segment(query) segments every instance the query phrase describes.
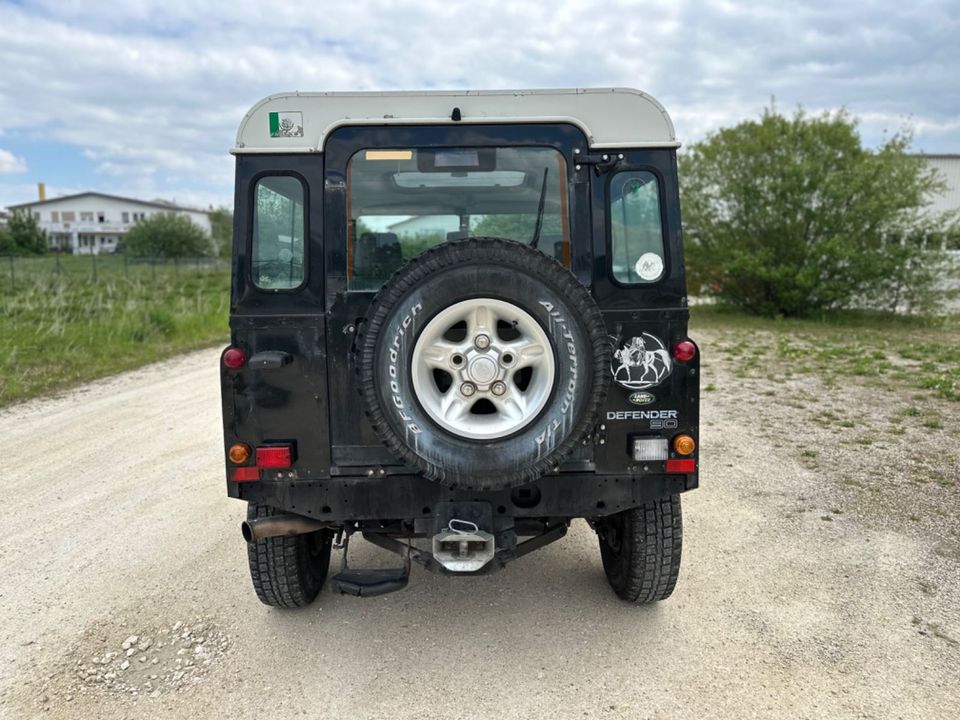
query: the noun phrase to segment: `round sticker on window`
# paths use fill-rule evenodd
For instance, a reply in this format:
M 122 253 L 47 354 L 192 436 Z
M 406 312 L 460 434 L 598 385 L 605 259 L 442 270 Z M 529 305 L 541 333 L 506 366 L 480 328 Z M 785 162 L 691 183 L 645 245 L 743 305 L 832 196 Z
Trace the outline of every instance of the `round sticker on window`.
M 640 256 L 635 265 L 635 269 L 636 273 L 642 280 L 651 281 L 659 278 L 663 271 L 664 267 L 663 261 L 661 257 L 655 253 L 649 252 Z

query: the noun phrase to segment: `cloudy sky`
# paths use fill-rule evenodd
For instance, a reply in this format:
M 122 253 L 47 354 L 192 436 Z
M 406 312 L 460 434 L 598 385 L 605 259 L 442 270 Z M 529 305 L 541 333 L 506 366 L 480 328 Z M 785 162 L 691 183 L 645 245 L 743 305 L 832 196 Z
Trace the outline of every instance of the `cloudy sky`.
M 782 110 L 801 104 L 811 112 L 846 106 L 861 122 L 862 136 L 870 146 L 906 125 L 913 127 L 915 151 L 960 153 L 960 1 L 762 2 L 619 1 L 427 0 L 406 3 L 387 0 L 286 1 L 106 0 L 0 1 L 0 207 L 36 198 L 36 182 L 45 181 L 52 195 L 91 189 L 145 198 L 162 197 L 194 205 L 231 204 L 232 160 L 227 153 L 242 115 L 259 97 L 283 90 L 443 89 L 594 86 L 634 86 L 652 93 L 669 108 L 682 142 L 696 141 L 717 128 L 757 115 L 773 95 Z

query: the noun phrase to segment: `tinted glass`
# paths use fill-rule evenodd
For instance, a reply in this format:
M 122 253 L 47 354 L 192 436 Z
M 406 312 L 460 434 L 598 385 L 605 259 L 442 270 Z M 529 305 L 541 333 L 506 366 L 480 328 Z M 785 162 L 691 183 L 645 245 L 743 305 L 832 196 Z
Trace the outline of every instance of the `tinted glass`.
M 287 176 L 262 177 L 256 184 L 254 210 L 252 268 L 253 280 L 256 286 L 266 289 L 292 289 L 300 286 L 304 279 L 305 246 L 304 237 L 305 214 L 303 185 L 299 179 Z
M 569 243 L 566 213 L 566 170 L 563 156 L 553 148 L 533 147 L 503 147 L 495 148 L 464 148 L 364 150 L 354 155 L 349 166 L 348 278 L 350 290 L 376 290 L 403 262 L 440 243 L 459 238 L 489 236 L 530 243 L 539 229 L 537 248 L 569 266 Z
M 655 282 L 663 276 L 665 268 L 663 235 L 661 220 L 660 195 L 656 176 L 646 171 L 631 171 L 615 174 L 611 181 L 609 207 L 612 245 L 612 272 L 617 281 L 627 284 L 639 284 Z

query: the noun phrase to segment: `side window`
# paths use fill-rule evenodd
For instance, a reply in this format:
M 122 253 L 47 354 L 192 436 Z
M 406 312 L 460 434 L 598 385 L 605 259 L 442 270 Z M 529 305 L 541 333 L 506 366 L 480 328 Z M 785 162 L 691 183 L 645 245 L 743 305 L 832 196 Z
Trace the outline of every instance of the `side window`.
M 640 284 L 656 282 L 664 275 L 665 265 L 659 189 L 656 176 L 647 171 L 625 171 L 613 176 L 610 187 L 609 206 L 610 213 L 612 270 L 615 280 L 625 284 Z
M 305 244 L 304 240 L 305 232 L 304 187 L 299 179 L 289 176 L 262 177 L 255 185 L 252 249 L 252 274 L 254 284 L 261 289 L 282 290 L 300 287 L 304 280 Z

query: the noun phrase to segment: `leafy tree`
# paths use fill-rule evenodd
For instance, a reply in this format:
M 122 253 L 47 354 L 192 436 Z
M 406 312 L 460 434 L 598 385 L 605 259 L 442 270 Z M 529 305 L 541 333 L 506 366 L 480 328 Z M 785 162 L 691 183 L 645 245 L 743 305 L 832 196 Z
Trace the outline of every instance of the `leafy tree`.
M 9 239 L 5 241 L 0 238 L 0 247 L 7 246 L 7 254 L 28 255 L 37 255 L 46 253 L 48 249 L 48 240 L 46 231 L 40 228 L 36 220 L 30 212 L 22 209 L 13 211 L 8 219 L 6 230 L 6 234 Z
M 216 253 L 223 257 L 228 257 L 232 254 L 233 231 L 233 214 L 231 209 L 225 206 L 221 206 L 210 212 L 211 230 L 211 236 Z
M 537 217 L 535 213 L 528 214 L 487 214 L 478 222 L 470 233 L 475 236 L 488 236 L 509 239 L 524 243 L 528 243 L 532 238 L 535 230 Z M 541 232 L 541 240 L 549 236 L 557 236 L 562 233 L 561 220 L 559 214 L 545 212 L 542 223 Z
M 936 299 L 943 255 L 920 240 L 949 221 L 945 218 L 934 218 L 922 211 L 927 194 L 943 186 L 921 158 L 906 154 L 911 140 L 909 133 L 897 133 L 874 152 L 862 146 L 856 123 L 844 110 L 811 118 L 801 110 L 786 118 L 772 107 L 764 111 L 759 121 L 747 121 L 720 131 L 693 145 L 680 159 L 681 186 L 690 280 L 742 309 L 758 314 L 807 315 L 826 310 L 851 307 L 928 308 Z
M 124 239 L 124 250 L 135 257 L 195 257 L 211 255 L 212 250 L 211 237 L 187 217 L 168 213 L 159 213 L 139 221 L 133 226 Z

